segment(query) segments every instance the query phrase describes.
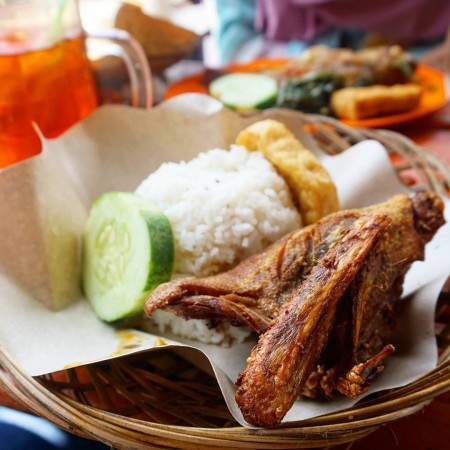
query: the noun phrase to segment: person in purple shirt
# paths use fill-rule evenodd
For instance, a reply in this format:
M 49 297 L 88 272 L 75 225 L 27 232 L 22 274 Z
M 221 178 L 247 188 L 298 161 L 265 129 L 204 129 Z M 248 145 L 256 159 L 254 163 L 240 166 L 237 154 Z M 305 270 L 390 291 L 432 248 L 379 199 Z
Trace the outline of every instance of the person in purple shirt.
M 357 0 L 215 0 L 218 20 L 213 34 L 218 44 L 221 63 L 250 60 L 259 56 L 278 56 L 299 54 L 310 45 L 323 44 L 333 47 L 347 47 L 355 49 L 374 44 L 399 44 L 416 54 L 420 53 L 443 40 L 450 24 L 450 0 L 378 0 L 369 2 Z

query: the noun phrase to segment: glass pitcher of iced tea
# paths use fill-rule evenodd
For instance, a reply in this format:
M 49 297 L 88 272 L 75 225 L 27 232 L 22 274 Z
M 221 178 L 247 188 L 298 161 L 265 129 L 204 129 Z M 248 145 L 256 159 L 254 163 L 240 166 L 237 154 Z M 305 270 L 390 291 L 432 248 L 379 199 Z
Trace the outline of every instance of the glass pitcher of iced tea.
M 77 0 L 0 0 L 0 168 L 40 153 L 41 143 L 36 126 L 45 137 L 54 138 L 97 108 L 97 96 L 95 83 L 85 48 L 85 34 L 82 29 Z M 131 36 L 121 30 L 112 30 L 96 37 L 110 40 L 121 46 L 123 59 L 129 72 L 133 103 L 137 106 L 150 107 L 152 102 L 150 70 L 142 50 Z

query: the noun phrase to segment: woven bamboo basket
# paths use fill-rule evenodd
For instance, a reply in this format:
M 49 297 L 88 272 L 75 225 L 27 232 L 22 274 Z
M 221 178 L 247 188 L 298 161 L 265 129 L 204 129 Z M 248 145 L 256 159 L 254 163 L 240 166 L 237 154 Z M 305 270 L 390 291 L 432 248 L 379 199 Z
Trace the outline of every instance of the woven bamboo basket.
M 230 415 L 215 379 L 195 366 L 169 351 L 137 354 L 34 378 L 27 375 L 4 350 L 0 349 L 0 389 L 26 409 L 73 433 L 101 441 L 116 449 L 220 449 L 271 449 L 316 448 L 351 442 L 367 435 L 382 425 L 414 413 L 424 407 L 434 398 L 450 389 L 450 288 L 448 281 L 439 298 L 435 316 L 437 344 L 439 349 L 439 362 L 436 368 L 419 379 L 403 387 L 375 394 L 361 401 L 350 409 L 304 421 L 295 426 L 258 430 L 252 430 L 239 426 Z M 450 196 L 450 167 L 403 136 L 391 131 L 350 128 L 331 118 L 298 113 L 298 126 L 303 128 L 307 147 L 315 146 L 331 154 L 342 152 L 352 145 L 368 138 L 378 140 L 385 146 L 400 180 L 412 190 L 427 190 Z

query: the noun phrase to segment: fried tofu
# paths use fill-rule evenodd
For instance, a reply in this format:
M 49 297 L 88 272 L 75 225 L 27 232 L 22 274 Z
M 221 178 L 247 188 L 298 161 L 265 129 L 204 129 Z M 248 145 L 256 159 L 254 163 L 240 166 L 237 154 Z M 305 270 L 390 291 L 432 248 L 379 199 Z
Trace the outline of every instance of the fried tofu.
M 329 174 L 316 157 L 298 141 L 285 125 L 277 121 L 268 119 L 251 124 L 239 134 L 236 140 L 236 144 L 244 146 L 250 151 L 260 151 L 273 165 L 285 180 L 292 194 L 293 199 L 300 213 L 304 226 L 313 223 L 322 217 L 340 209 L 336 187 Z
M 342 119 L 357 120 L 405 112 L 412 110 L 419 104 L 422 89 L 420 85 L 412 83 L 398 84 L 392 86 L 376 85 L 365 87 L 351 87 L 340 89 L 334 92 L 331 97 L 331 106 L 335 114 Z

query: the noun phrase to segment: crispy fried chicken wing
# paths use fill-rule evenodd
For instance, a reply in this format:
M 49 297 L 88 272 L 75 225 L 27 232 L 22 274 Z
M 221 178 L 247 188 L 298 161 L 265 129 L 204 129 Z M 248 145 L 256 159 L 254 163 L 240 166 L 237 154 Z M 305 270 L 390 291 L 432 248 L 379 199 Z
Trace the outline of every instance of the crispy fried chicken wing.
M 325 346 L 334 321 L 337 306 L 345 291 L 364 262 L 364 258 L 373 247 L 379 235 L 386 231 L 390 221 L 386 215 L 379 214 L 360 218 L 349 227 L 346 235 L 317 262 L 308 278 L 299 287 L 281 309 L 277 320 L 260 338 L 248 361 L 246 370 L 240 374 L 237 383 L 236 400 L 246 420 L 254 425 L 269 426 L 279 423 L 301 392 L 303 385 L 309 376 L 317 359 L 317 355 L 321 353 Z
M 235 325 L 247 325 L 262 336 L 238 382 L 237 401 L 249 422 L 263 426 L 274 425 L 280 421 L 299 394 L 312 397 L 333 395 L 338 392 L 353 398 L 365 391 L 373 378 L 383 370 L 383 362 L 394 350 L 389 342 L 398 319 L 398 306 L 405 274 L 413 261 L 423 259 L 425 245 L 443 223 L 443 203 L 437 195 L 420 193 L 410 197 L 398 194 L 384 203 L 357 210 L 346 210 L 328 215 L 314 224 L 288 234 L 261 253 L 249 258 L 227 272 L 206 278 L 189 278 L 172 281 L 156 288 L 147 299 L 145 309 L 149 316 L 158 308 L 171 310 L 184 317 L 205 319 L 212 327 L 225 320 Z M 275 390 L 276 400 L 266 401 L 267 392 Z M 269 408 L 270 401 L 276 410 Z
M 336 319 L 329 343 L 318 363 L 321 376 L 316 373 L 312 374 L 313 381 L 307 383 L 309 387 L 303 394 L 312 397 L 320 395 L 331 396 L 335 389 L 347 396 L 355 398 L 367 389 L 373 375 L 365 369 L 367 383 L 353 383 L 355 370 L 367 361 L 379 361 L 380 365 L 372 368 L 372 373 L 380 373 L 382 361 L 394 351 L 393 347 L 386 348 L 396 328 L 399 316 L 400 299 L 404 277 L 412 262 L 423 259 L 425 245 L 443 223 L 443 204 L 437 196 L 426 194 L 417 194 L 410 199 L 399 196 L 384 204 L 392 222 L 387 232 L 367 258 L 346 292 L 338 310 Z M 368 213 L 378 211 L 378 205 L 366 209 Z

